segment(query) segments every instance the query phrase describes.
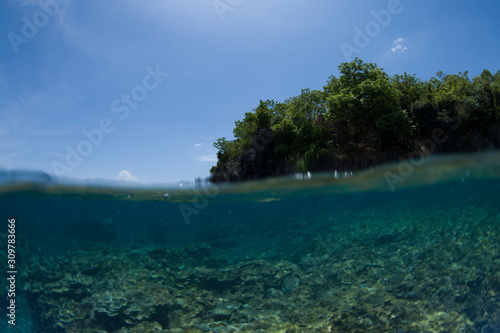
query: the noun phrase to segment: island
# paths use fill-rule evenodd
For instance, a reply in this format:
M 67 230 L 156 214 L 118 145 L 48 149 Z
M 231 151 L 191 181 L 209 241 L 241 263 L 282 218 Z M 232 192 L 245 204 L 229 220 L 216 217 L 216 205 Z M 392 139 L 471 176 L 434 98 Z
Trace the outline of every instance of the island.
M 374 63 L 366 63 L 357 58 L 339 65 L 339 77 L 331 76 L 322 90 L 302 89 L 300 94 L 281 102 L 270 100 L 261 101 L 253 111 L 245 113 L 244 119 L 235 122 L 234 139 L 219 138 L 213 145 L 218 149 L 216 165 L 211 168 L 210 181 L 216 183 L 241 181 L 283 175 L 291 173 L 365 169 L 382 163 L 412 158 L 420 159 L 433 154 L 494 150 L 500 146 L 500 70 L 493 74 L 487 69 L 471 79 L 467 71 L 456 74 L 446 74 L 441 71 L 429 80 L 425 81 L 407 73 L 390 76 Z

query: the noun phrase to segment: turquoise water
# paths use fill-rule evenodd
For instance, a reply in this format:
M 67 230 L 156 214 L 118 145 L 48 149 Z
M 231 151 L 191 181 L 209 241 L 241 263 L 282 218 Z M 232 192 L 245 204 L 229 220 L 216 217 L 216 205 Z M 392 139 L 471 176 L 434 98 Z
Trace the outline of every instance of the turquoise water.
M 188 189 L 170 188 L 134 188 L 60 184 L 45 178 L 4 177 L 0 190 L 0 211 L 2 223 L 0 242 L 7 277 L 15 276 L 15 296 L 8 294 L 11 280 L 3 279 L 0 330 L 17 332 L 500 332 L 500 154 L 488 154 L 430 158 L 421 165 L 394 164 L 363 172 L 303 175 L 228 186 L 214 186 Z M 15 219 L 15 274 L 8 273 L 8 219 Z M 15 326 L 8 324 L 9 305 L 15 299 Z

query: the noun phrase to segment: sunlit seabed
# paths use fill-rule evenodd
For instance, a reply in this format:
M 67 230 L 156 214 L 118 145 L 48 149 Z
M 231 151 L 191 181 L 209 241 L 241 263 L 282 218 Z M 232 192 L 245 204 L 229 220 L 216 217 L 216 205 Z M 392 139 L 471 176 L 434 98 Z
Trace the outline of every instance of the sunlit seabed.
M 6 230 L 0 230 L 0 243 L 7 264 L 7 219 L 16 218 L 16 330 L 20 332 L 364 332 L 500 332 L 500 153 L 430 157 L 420 165 L 396 163 L 361 172 L 344 172 L 291 176 L 232 185 L 215 185 L 193 189 L 86 186 L 43 181 L 27 182 L 0 182 L 0 212 Z M 4 296 L 1 303 L 2 317 L 6 318 L 8 298 Z M 5 318 L 0 324 L 0 329 L 11 330 Z

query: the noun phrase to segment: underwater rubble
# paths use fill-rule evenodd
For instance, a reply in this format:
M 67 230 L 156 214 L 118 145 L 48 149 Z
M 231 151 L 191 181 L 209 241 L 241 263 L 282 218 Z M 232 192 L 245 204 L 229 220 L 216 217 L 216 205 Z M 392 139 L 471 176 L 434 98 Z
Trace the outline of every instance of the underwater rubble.
M 227 261 L 227 253 L 208 241 L 178 249 L 159 244 L 138 248 L 129 248 L 97 242 L 88 246 L 86 250 L 76 250 L 53 256 L 30 254 L 23 265 L 30 268 L 23 278 L 24 291 L 34 312 L 41 314 L 38 325 L 54 332 L 106 332 L 121 333 L 144 332 L 426 332 L 494 332 L 500 329 L 500 215 L 498 211 L 464 207 L 460 211 L 434 210 L 432 215 L 388 212 L 377 219 L 365 212 L 358 212 L 353 222 L 332 224 L 328 219 L 314 222 L 328 226 L 328 233 L 313 236 L 299 248 L 292 242 L 281 247 L 281 251 L 303 251 L 300 260 L 271 256 Z

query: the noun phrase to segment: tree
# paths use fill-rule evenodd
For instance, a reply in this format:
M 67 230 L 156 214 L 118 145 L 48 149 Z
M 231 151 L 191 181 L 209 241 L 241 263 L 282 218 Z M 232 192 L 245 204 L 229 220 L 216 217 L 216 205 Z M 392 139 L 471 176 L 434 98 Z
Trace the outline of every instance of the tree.
M 331 76 L 322 90 L 301 89 L 300 94 L 280 102 L 270 100 L 260 101 L 257 107 L 236 122 L 233 130 L 234 140 L 219 139 L 213 144 L 218 150 L 218 162 L 211 172 L 231 173 L 231 180 L 295 171 L 322 170 L 329 168 L 359 168 L 409 155 L 420 147 L 417 143 L 433 137 L 436 129 L 444 131 L 442 142 L 436 143 L 436 152 L 469 151 L 500 146 L 500 70 L 494 74 L 486 70 L 471 80 L 467 72 L 450 75 L 440 72 L 426 82 L 408 74 L 389 76 L 374 63 L 365 63 L 357 58 L 339 65 L 339 77 Z
M 231 140 L 233 141 L 228 140 L 224 137 L 217 139 L 217 141 L 213 144 L 216 149 L 218 149 L 217 158 L 218 156 L 218 162 L 222 164 L 237 156 L 239 154 L 240 150 L 238 146 L 238 141 L 236 140 Z
M 394 148 L 395 146 L 406 147 L 410 141 L 414 127 L 408 115 L 406 110 L 401 109 L 401 92 L 394 88 L 388 75 L 374 64 L 370 63 L 364 63 L 357 58 L 351 62 L 339 65 L 340 78 L 331 77 L 325 89 L 328 108 L 328 117 L 334 121 L 346 120 L 349 126 L 367 126 L 375 132 L 379 140 L 380 148 Z
M 395 74 L 390 80 L 392 86 L 399 91 L 399 104 L 400 108 L 409 112 L 414 104 L 418 101 L 421 100 L 425 93 L 426 88 L 424 83 L 414 75 L 409 75 L 405 72 L 403 75 Z

